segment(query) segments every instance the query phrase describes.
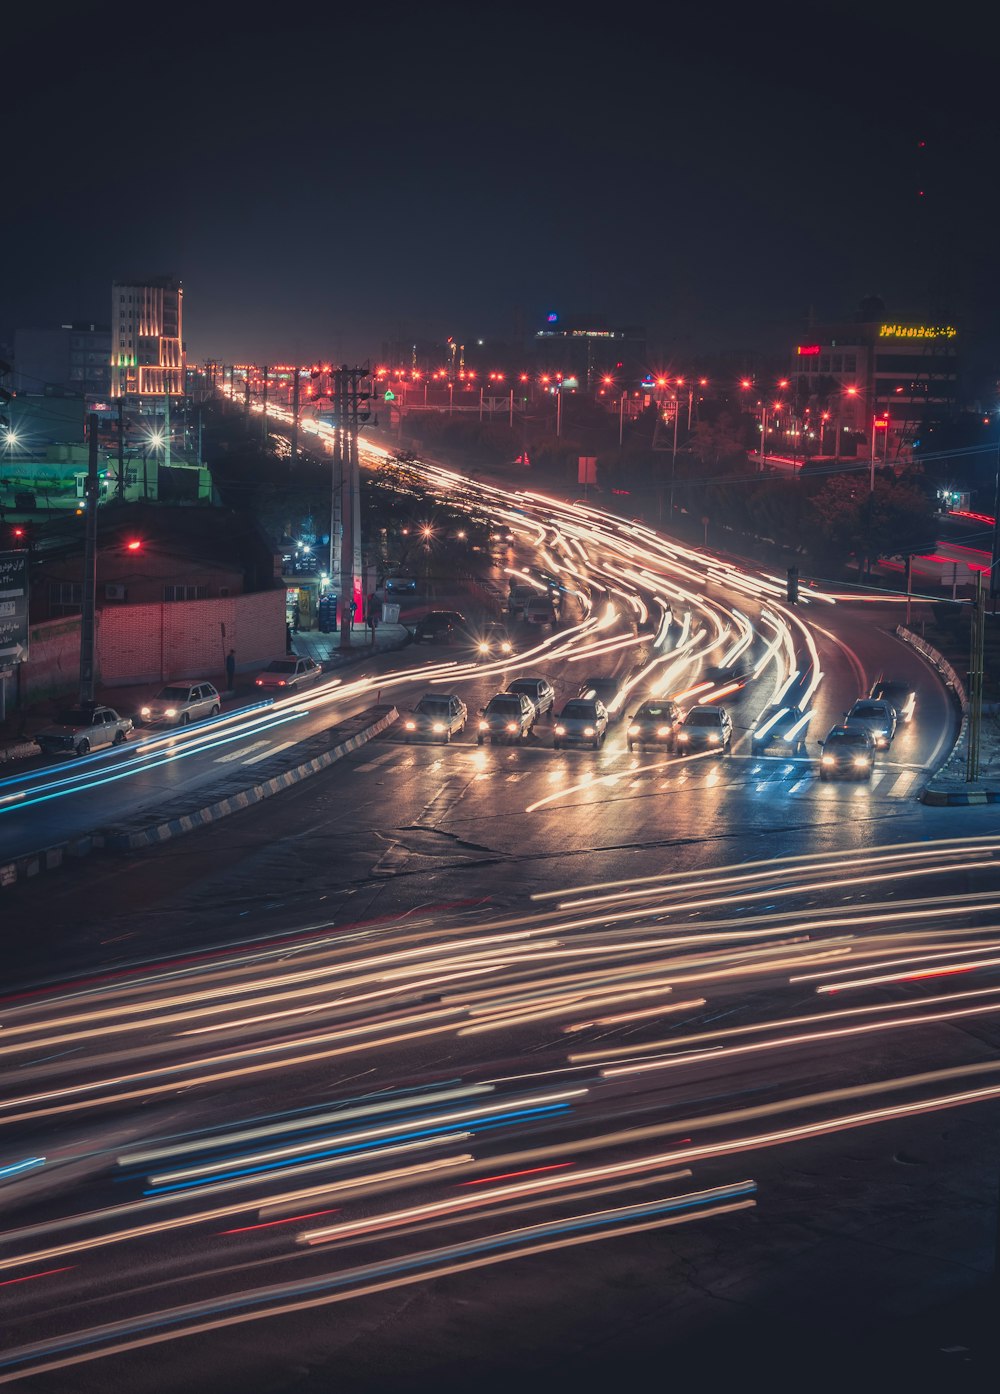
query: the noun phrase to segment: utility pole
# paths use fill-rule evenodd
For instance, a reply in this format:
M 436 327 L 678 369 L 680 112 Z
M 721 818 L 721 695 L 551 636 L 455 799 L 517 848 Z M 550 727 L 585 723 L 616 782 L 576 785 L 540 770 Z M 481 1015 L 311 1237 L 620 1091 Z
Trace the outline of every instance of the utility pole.
M 293 371 L 292 406 L 292 413 L 293 417 L 292 424 L 290 465 L 293 469 L 297 462 L 300 404 L 300 373 L 297 365 Z
M 341 648 L 350 647 L 353 614 L 363 603 L 360 584 L 361 566 L 360 493 L 357 438 L 359 425 L 368 420 L 370 410 L 364 405 L 372 394 L 360 384 L 371 375 L 368 366 L 351 368 L 343 363 L 334 376 L 342 460 L 341 621 Z
M 117 400 L 117 440 L 118 462 L 116 489 L 118 501 L 124 500 L 125 477 L 124 460 L 124 431 L 123 400 L 120 396 Z
M 1000 443 L 998 443 L 998 451 L 995 478 L 994 509 L 994 517 L 991 564 L 989 576 L 989 591 L 992 613 L 997 614 L 997 598 L 1000 587 L 1000 532 Z
M 245 375 L 244 398 L 244 416 L 247 423 L 249 422 L 250 410 L 250 366 L 248 365 L 244 368 Z
M 95 626 L 98 494 L 98 416 L 91 412 L 88 416 L 88 471 L 85 488 L 85 537 L 84 570 L 82 588 L 79 688 L 79 698 L 81 705 L 93 702 L 95 683 Z
M 969 682 L 969 714 L 966 782 L 975 782 L 979 776 L 980 736 L 981 732 L 984 664 L 985 610 L 985 596 L 982 583 L 982 571 L 976 573 L 976 586 L 972 613 Z
M 268 431 L 267 426 L 268 373 L 269 369 L 267 365 L 263 366 L 262 421 L 262 444 L 266 447 Z

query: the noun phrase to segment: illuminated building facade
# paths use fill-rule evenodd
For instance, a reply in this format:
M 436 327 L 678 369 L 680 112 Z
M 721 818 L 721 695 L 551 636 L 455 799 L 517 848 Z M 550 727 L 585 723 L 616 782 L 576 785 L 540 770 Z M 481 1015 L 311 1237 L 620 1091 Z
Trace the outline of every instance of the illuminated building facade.
M 136 409 L 156 409 L 154 402 L 145 400 L 184 396 L 185 388 L 185 358 L 182 333 L 182 312 L 183 292 L 180 282 L 172 277 L 156 277 L 141 281 L 115 281 L 112 293 L 111 379 L 111 397 L 124 399 Z
M 640 327 L 610 327 L 600 321 L 588 320 L 562 321 L 559 316 L 551 314 L 544 328 L 537 330 L 533 338 L 533 354 L 540 369 L 553 368 L 576 377 L 581 386 L 592 394 L 604 376 L 610 376 L 620 388 L 637 387 L 648 367 L 645 329 Z
M 812 402 L 829 410 L 844 427 L 865 437 L 878 458 L 890 460 L 906 457 L 925 423 L 954 411 L 957 393 L 957 331 L 953 325 L 900 322 L 884 317 L 877 320 L 812 327 L 793 353 L 792 369 L 798 400 Z

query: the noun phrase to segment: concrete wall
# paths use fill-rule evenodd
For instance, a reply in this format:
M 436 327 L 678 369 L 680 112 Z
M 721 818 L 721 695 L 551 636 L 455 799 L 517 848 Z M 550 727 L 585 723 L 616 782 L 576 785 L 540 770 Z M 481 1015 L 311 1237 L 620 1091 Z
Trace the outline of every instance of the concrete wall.
M 225 655 L 233 647 L 238 672 L 253 671 L 286 652 L 285 589 L 212 600 L 106 607 L 97 612 L 96 667 L 98 686 L 111 687 L 157 683 L 176 678 L 207 678 L 225 686 Z M 19 667 L 19 700 L 23 704 L 74 691 L 79 683 L 80 618 L 74 616 L 30 626 L 28 662 Z

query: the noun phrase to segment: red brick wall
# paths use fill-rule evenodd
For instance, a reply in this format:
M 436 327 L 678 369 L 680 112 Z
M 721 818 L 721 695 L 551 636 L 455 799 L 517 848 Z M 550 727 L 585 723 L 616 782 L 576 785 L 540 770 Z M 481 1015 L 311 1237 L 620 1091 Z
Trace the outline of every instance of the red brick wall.
M 214 600 L 106 607 L 97 612 L 96 667 L 98 686 L 128 686 L 186 677 L 203 677 L 225 686 L 225 656 L 231 646 L 235 651 L 237 672 L 253 671 L 285 653 L 285 590 L 280 587 L 271 591 Z M 79 684 L 80 618 L 75 615 L 30 626 L 28 662 L 19 666 L 19 700 L 22 704 L 75 691 Z

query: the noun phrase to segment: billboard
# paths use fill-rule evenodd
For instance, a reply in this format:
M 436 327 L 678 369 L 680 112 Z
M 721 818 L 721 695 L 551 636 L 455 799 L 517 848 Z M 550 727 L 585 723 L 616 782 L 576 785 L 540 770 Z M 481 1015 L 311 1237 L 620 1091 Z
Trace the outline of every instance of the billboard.
M 28 654 L 28 553 L 24 551 L 0 552 L 0 669 L 8 668 L 14 664 L 26 661 Z

